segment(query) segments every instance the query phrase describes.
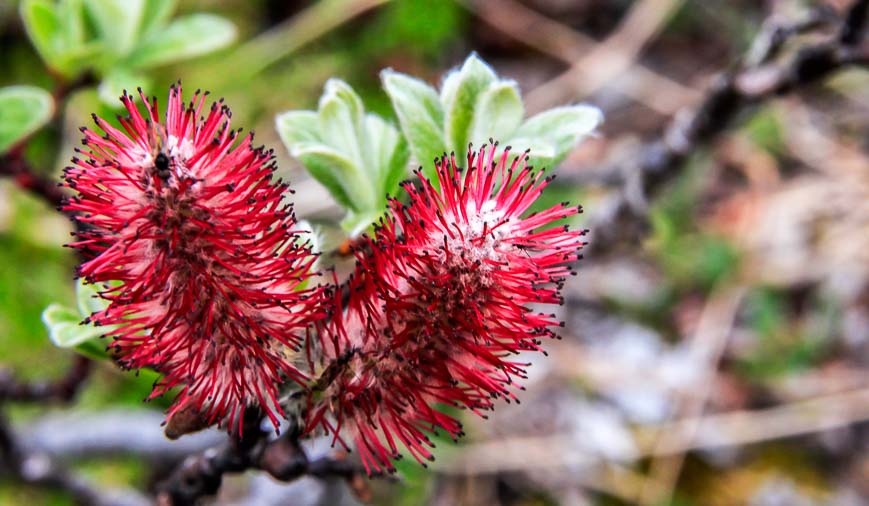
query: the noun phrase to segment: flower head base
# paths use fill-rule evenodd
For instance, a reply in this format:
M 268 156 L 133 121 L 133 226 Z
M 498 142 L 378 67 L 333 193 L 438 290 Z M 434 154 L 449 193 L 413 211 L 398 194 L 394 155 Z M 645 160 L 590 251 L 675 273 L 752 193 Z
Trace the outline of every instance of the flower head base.
M 584 231 L 571 231 L 565 226 L 551 227 L 552 222 L 580 212 L 580 208 L 563 203 L 538 213 L 527 213 L 551 179 L 525 165 L 526 155 L 510 159 L 509 148 L 498 155 L 497 143 L 469 152 L 465 171 L 457 167 L 454 156 L 436 161 L 440 190 L 420 174 L 420 186 L 404 183 L 411 202 L 391 201 L 391 212 L 357 256 L 357 271 L 349 284 L 350 294 L 345 320 L 336 320 L 321 333 L 334 367 L 342 372 L 322 393 L 322 401 L 310 411 L 309 425 L 320 424 L 337 434 L 342 425 L 350 425 L 368 472 L 393 469 L 389 459 L 397 458 L 399 440 L 419 462 L 431 458 L 425 433 L 442 429 L 455 438 L 462 434 L 458 421 L 436 410 L 438 404 L 451 405 L 481 413 L 494 408 L 494 398 L 514 399 L 518 380 L 525 378 L 525 364 L 515 359 L 518 352 L 539 350 L 543 338 L 556 336 L 551 328 L 560 325 L 554 314 L 534 313 L 530 304 L 561 304 L 559 291 L 573 261 L 578 260 Z M 337 422 L 333 426 L 326 417 L 328 411 Z
M 284 379 L 303 380 L 289 357 L 309 323 L 320 317 L 320 288 L 299 290 L 310 277 L 315 255 L 297 241 L 291 207 L 281 202 L 289 187 L 272 179 L 274 167 L 272 152 L 251 146 L 252 133 L 237 144 L 238 132 L 230 130 L 230 111 L 221 101 L 213 103 L 202 118 L 206 95 L 197 92 L 189 103 L 183 103 L 180 85 L 171 87 L 165 119 L 161 122 L 156 99 L 141 97 L 147 110 L 143 117 L 129 94 L 120 97 L 130 116 L 120 119 L 122 131 L 93 116 L 104 136 L 84 128 L 84 147 L 65 172 L 66 185 L 78 192 L 65 206 L 83 226 L 75 246 L 92 257 L 80 267 L 80 275 L 92 283 L 112 282 L 100 295 L 111 302 L 106 310 L 91 317 L 99 324 L 114 326 L 108 334 L 122 363 L 129 368 L 151 367 L 165 374 L 151 396 L 160 395 L 177 386 L 183 387 L 167 418 L 183 409 L 201 411 L 208 423 L 223 422 L 234 428 L 247 406 L 258 405 L 278 427 L 278 386 Z

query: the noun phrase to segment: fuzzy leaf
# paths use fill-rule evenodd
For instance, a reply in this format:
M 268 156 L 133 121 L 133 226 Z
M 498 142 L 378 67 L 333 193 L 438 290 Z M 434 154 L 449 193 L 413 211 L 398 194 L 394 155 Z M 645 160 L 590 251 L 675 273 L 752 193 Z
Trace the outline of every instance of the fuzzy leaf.
M 90 324 L 83 324 L 79 315 L 73 311 L 57 304 L 51 304 L 43 313 L 42 318 L 48 330 L 50 339 L 57 347 L 72 349 L 82 354 L 95 359 L 101 359 L 107 357 L 106 349 L 98 340 L 107 330 Z
M 420 80 L 389 70 L 385 70 L 380 74 L 384 88 L 390 99 L 399 120 L 400 125 L 416 163 L 422 166 L 427 176 L 431 178 L 435 175 L 433 160 L 446 152 L 447 148 L 444 136 L 444 115 L 439 95 L 432 87 Z
M 145 6 L 145 0 L 84 0 L 87 11 L 94 23 L 101 39 L 105 44 L 105 49 L 118 56 L 125 55 L 135 46 L 138 34 L 138 30 Z
M 145 68 L 180 61 L 211 52 L 227 46 L 235 40 L 237 34 L 235 26 L 229 21 L 219 16 L 208 14 L 193 14 L 176 19 L 164 29 L 156 31 L 135 50 L 130 56 L 128 64 L 136 68 Z
M 316 180 L 322 184 L 329 190 L 339 203 L 349 209 L 357 210 L 366 209 L 362 203 L 372 201 L 371 189 L 367 182 L 361 168 L 355 165 L 353 161 L 331 147 L 323 144 L 315 143 L 301 143 L 293 146 L 290 152 L 292 156 L 300 161 Z
M 280 136 L 292 155 L 299 160 L 318 181 L 329 189 L 338 202 L 349 210 L 343 224 L 346 229 L 356 231 L 365 229 L 384 212 L 387 192 L 394 193 L 398 182 L 404 175 L 409 154 L 406 143 L 396 128 L 376 115 L 366 113 L 361 99 L 347 83 L 337 79 L 331 79 L 326 84 L 317 111 L 292 111 L 276 116 L 276 126 Z
M 82 323 L 83 317 L 72 309 L 56 304 L 51 304 L 44 310 L 42 318 L 49 331 L 50 338 L 55 345 L 64 348 L 73 348 L 88 340 L 97 338 L 105 333 L 106 329 L 100 328 L 90 324 Z
M 506 80 L 497 82 L 484 91 L 479 98 L 475 107 L 471 129 L 470 141 L 477 147 L 484 145 L 490 138 L 503 141 L 510 138 L 521 124 L 524 114 L 524 109 L 516 82 Z
M 319 131 L 318 114 L 313 111 L 289 111 L 276 116 L 276 128 L 279 135 L 284 144 L 290 149 L 295 144 L 306 142 L 322 142 Z
M 336 150 L 341 152 L 359 167 L 366 167 L 371 161 L 367 159 L 364 153 L 364 148 L 367 144 L 367 135 L 364 123 L 365 113 L 361 99 L 348 84 L 341 80 L 333 78 L 326 82 L 323 94 L 320 99 L 318 112 L 319 126 L 322 141 Z M 362 202 L 366 206 L 372 202 Z
M 178 0 L 146 0 L 144 8 L 144 11 L 139 29 L 139 36 L 140 40 L 147 40 L 156 32 L 161 30 L 167 23 L 177 6 Z
M 58 304 L 51 304 L 42 312 L 42 319 L 48 330 L 50 339 L 58 347 L 72 349 L 91 358 L 100 359 L 107 357 L 104 344 L 100 341 L 100 337 L 112 330 L 112 326 L 99 327 L 91 323 L 85 323 L 85 319 L 97 312 L 105 310 L 108 306 L 108 302 L 98 297 L 97 288 L 93 285 L 85 284 L 83 280 L 79 280 L 76 288 L 77 310 Z
M 300 162 L 316 180 L 327 188 L 339 204 L 346 208 L 353 208 L 354 204 L 344 189 L 340 167 L 348 164 L 352 165 L 352 161 L 341 159 L 333 161 L 327 156 L 321 156 L 314 151 L 309 153 L 310 150 L 320 147 L 330 150 L 332 149 L 321 142 L 318 113 L 313 111 L 289 111 L 276 116 L 276 128 L 280 137 L 290 154 Z
M 445 121 L 445 135 L 449 148 L 457 153 L 463 153 L 467 151 L 471 133 L 471 127 L 475 116 L 478 98 L 496 81 L 497 77 L 493 70 L 475 54 L 471 54 L 458 72 L 458 77 L 449 76 L 445 81 L 444 99 Z
M 341 226 L 346 232 L 349 237 L 357 237 L 367 231 L 371 225 L 379 219 L 383 214 L 385 210 L 370 210 L 362 212 L 349 211 L 345 217 L 341 220 Z
M 527 149 L 528 151 L 527 155 L 529 158 L 526 164 L 540 170 L 544 168 L 551 169 L 555 164 L 556 149 L 554 145 L 550 142 L 544 139 L 536 138 L 514 138 L 504 145 L 511 145 L 511 152 L 512 156 L 524 156 Z
M 38 53 L 48 65 L 58 70 L 65 71 L 58 66 L 58 53 L 63 34 L 61 21 L 56 4 L 47 0 L 24 0 L 20 6 L 20 12 L 26 31 Z
M 34 132 L 44 125 L 51 117 L 54 107 L 51 95 L 40 88 L 29 86 L 11 86 L 0 89 L 0 154 L 4 152 L 28 135 Z
M 378 182 L 378 197 L 383 203 L 387 194 L 395 196 L 399 181 L 404 179 L 407 173 L 407 165 L 409 154 L 407 143 L 395 127 L 376 115 L 370 114 L 366 116 L 366 129 L 371 140 L 370 150 L 372 161 L 371 168 L 377 171 L 370 175 Z
M 555 108 L 536 115 L 526 121 L 516 132 L 516 138 L 541 139 L 550 143 L 554 149 L 553 163 L 559 163 L 573 146 L 599 126 L 603 119 L 602 113 L 597 108 L 585 105 L 575 105 Z M 513 147 L 525 149 L 517 143 Z M 537 152 L 532 155 L 541 156 Z
M 105 310 L 108 306 L 108 302 L 99 296 L 99 291 L 96 285 L 92 284 L 86 284 L 80 279 L 76 287 L 76 300 L 78 309 L 82 317 L 87 317 L 97 312 Z

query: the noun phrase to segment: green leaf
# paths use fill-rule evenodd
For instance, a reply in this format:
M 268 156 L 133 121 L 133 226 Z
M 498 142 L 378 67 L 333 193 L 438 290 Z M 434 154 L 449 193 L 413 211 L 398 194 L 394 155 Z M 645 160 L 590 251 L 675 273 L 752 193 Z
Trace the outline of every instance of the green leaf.
M 89 317 L 94 313 L 102 311 L 108 306 L 108 302 L 100 298 L 94 285 L 85 284 L 83 280 L 79 280 L 76 288 L 77 310 L 58 304 L 51 304 L 42 312 L 42 320 L 49 332 L 49 338 L 58 347 L 71 349 L 95 359 L 101 359 L 107 357 L 105 347 L 100 340 L 101 336 L 115 328 L 111 326 L 97 326 L 92 323 L 85 323 L 85 319 Z
M 98 96 L 103 103 L 113 108 L 117 108 L 121 106 L 119 98 L 124 90 L 132 91 L 139 87 L 147 90 L 150 86 L 150 79 L 142 74 L 128 70 L 122 67 L 115 67 L 106 74 L 98 87 Z
M 575 105 L 555 108 L 536 115 L 526 121 L 516 132 L 516 138 L 541 139 L 548 141 L 555 149 L 552 163 L 557 163 L 563 159 L 571 148 L 583 138 L 592 132 L 599 126 L 603 119 L 602 113 L 595 107 L 584 105 Z
M 315 179 L 327 188 L 339 204 L 346 208 L 353 208 L 356 204 L 351 201 L 343 186 L 339 167 L 353 163 L 348 160 L 340 159 L 336 161 L 330 160 L 328 156 L 322 156 L 315 151 L 309 153 L 310 149 L 323 145 L 319 131 L 319 116 L 317 112 L 311 111 L 289 111 L 276 116 L 276 128 L 281 139 L 291 155 L 301 163 Z
M 514 81 L 499 81 L 485 90 L 479 98 L 473 112 L 473 121 L 471 127 L 470 142 L 478 147 L 488 142 L 490 138 L 503 142 L 510 138 L 521 124 L 524 114 L 524 109 L 517 85 Z
M 300 143 L 313 142 L 321 142 L 318 114 L 313 111 L 289 111 L 278 115 L 277 114 L 275 122 L 276 129 L 283 143 L 291 150 L 290 146 Z
M 444 137 L 444 113 L 438 94 L 432 87 L 420 80 L 387 69 L 380 74 L 384 88 L 390 99 L 399 121 L 403 133 L 409 144 L 410 150 L 417 164 L 421 165 L 429 179 L 435 175 L 433 160 L 445 153 L 447 149 Z
M 522 156 L 527 149 L 528 153 L 529 159 L 526 164 L 539 169 L 544 168 L 552 168 L 556 154 L 556 148 L 552 143 L 544 139 L 536 138 L 513 138 L 507 143 L 501 146 L 511 146 L 511 156 Z
M 87 13 L 93 21 L 100 38 L 105 43 L 104 48 L 112 54 L 119 56 L 127 55 L 135 46 L 139 31 L 139 25 L 144 12 L 145 0 L 84 0 Z
M 77 325 L 81 322 L 82 318 L 79 312 L 59 304 L 51 304 L 42 312 L 42 319 L 45 325 L 50 327 L 68 323 L 74 323 Z
M 364 126 L 364 107 L 360 98 L 348 84 L 338 79 L 333 78 L 326 82 L 323 95 L 320 97 L 318 114 L 321 139 L 324 143 L 343 153 L 359 167 L 366 167 L 371 161 L 367 159 L 363 151 L 363 146 L 367 145 L 367 136 Z M 372 204 L 369 200 L 359 204 L 367 205 Z
M 378 198 L 383 202 L 387 193 L 395 197 L 398 183 L 406 177 L 409 154 L 406 142 L 396 128 L 378 116 L 369 113 L 365 120 L 366 130 L 371 140 L 370 150 L 373 161 L 371 165 L 371 177 L 378 182 Z
M 54 108 L 53 100 L 50 94 L 39 88 L 28 86 L 11 86 L 0 89 L 0 153 L 4 153 L 18 142 L 41 127 L 48 122 L 52 115 Z
M 99 339 L 108 329 L 94 326 L 93 324 L 85 324 L 81 322 L 82 318 L 77 312 L 57 304 L 52 304 L 45 309 L 42 318 L 49 332 L 49 338 L 58 347 L 71 349 L 95 359 L 101 359 L 107 356 L 104 345 L 100 343 Z
M 73 51 L 79 46 L 85 43 L 86 28 L 85 28 L 83 0 L 63 0 L 58 7 L 60 18 L 64 20 L 63 27 L 63 36 L 64 52 Z
M 177 7 L 178 0 L 146 0 L 139 30 L 139 40 L 146 40 L 156 32 L 162 29 L 166 24 Z
M 109 305 L 108 301 L 100 297 L 97 285 L 91 284 L 86 284 L 81 278 L 76 285 L 76 301 L 79 312 L 82 317 L 88 317 L 97 312 L 105 310 Z
M 445 81 L 444 90 L 445 134 L 449 147 L 457 153 L 466 153 L 470 138 L 470 129 L 475 114 L 478 98 L 498 79 L 492 68 L 472 53 L 457 72 L 457 76 L 449 76 Z
M 235 26 L 229 21 L 219 16 L 208 14 L 192 14 L 175 20 L 163 30 L 156 30 L 131 54 L 127 63 L 133 68 L 143 68 L 156 66 L 183 60 L 218 50 L 229 45 L 235 40 L 237 33 Z
M 98 338 L 105 333 L 106 329 L 89 324 L 82 323 L 83 318 L 75 311 L 57 304 L 51 304 L 43 313 L 43 321 L 48 328 L 52 342 L 59 347 L 68 348 L 73 348 L 90 339 Z
M 371 225 L 382 216 L 385 210 L 373 210 L 359 213 L 351 210 L 347 214 L 341 221 L 341 227 L 346 231 L 348 236 L 352 238 L 357 237 L 368 230 Z
M 301 143 L 293 146 L 290 151 L 291 155 L 302 163 L 313 177 L 327 188 L 341 205 L 349 209 L 356 210 L 366 209 L 362 204 L 371 200 L 371 188 L 359 167 L 351 160 L 330 146 L 317 143 Z
M 365 229 L 385 211 L 387 192 L 394 194 L 398 183 L 404 176 L 409 155 L 407 144 L 395 127 L 374 114 L 367 114 L 361 99 L 347 83 L 337 79 L 331 79 L 326 84 L 317 111 L 292 111 L 276 116 L 276 127 L 282 140 L 292 155 L 304 165 L 316 180 L 323 184 L 349 212 L 342 223 L 345 229 L 357 233 Z
M 61 20 L 55 3 L 45 0 L 24 0 L 20 6 L 20 12 L 26 31 L 38 53 L 47 64 L 57 70 L 65 71 L 58 66 L 58 54 L 63 34 Z

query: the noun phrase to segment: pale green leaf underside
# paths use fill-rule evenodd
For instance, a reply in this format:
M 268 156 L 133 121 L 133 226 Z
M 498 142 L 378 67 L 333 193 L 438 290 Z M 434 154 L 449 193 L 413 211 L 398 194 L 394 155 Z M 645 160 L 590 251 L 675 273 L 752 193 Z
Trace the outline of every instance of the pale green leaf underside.
M 63 70 L 58 67 L 58 53 L 61 49 L 63 38 L 63 33 L 60 16 L 55 4 L 47 0 L 24 0 L 20 6 L 20 13 L 26 30 L 37 51 L 46 62 L 53 67 Z

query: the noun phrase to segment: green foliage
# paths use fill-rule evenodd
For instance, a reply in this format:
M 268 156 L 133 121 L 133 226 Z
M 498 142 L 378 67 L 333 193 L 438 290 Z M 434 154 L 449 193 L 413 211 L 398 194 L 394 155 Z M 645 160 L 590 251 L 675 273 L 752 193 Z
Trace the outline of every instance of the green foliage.
M 405 137 L 408 142 L 412 154 L 417 163 L 427 167 L 435 159 L 447 151 L 447 146 L 443 135 L 444 113 L 439 97 L 435 90 L 422 81 L 387 69 L 381 75 L 384 88 L 390 98 Z
M 387 69 L 381 73 L 381 80 L 401 125 L 401 133 L 378 116 L 366 112 L 360 98 L 352 88 L 341 80 L 332 79 L 327 83 L 317 111 L 289 111 L 278 116 L 275 124 L 286 147 L 349 213 L 342 224 L 353 235 L 361 233 L 384 212 L 386 194 L 395 194 L 405 173 L 409 152 L 431 180 L 437 181 L 433 160 L 450 151 L 465 153 L 469 142 L 479 146 L 494 138 L 501 140 L 503 146 L 511 145 L 517 152 L 532 149 L 532 163 L 554 164 L 564 157 L 577 141 L 595 129 L 602 119 L 600 111 L 592 107 L 580 105 L 558 108 L 536 115 L 523 123 L 524 109 L 517 85 L 514 81 L 500 79 L 486 63 L 472 54 L 461 68 L 447 75 L 440 93 L 423 81 Z
M 698 286 L 709 289 L 720 279 L 735 272 L 738 266 L 739 256 L 735 248 L 723 238 L 679 228 L 677 223 L 669 216 L 661 212 L 654 212 L 651 217 L 653 229 L 653 237 L 651 247 L 667 274 L 668 278 L 677 284 L 685 286 Z
M 73 257 L 59 246 L 69 229 L 67 220 L 30 195 L 15 190 L 9 181 L 0 179 L 0 208 L 5 208 L 0 214 L 0 272 L 0 334 L 3 344 L 4 366 L 12 367 L 24 378 L 55 375 L 64 360 L 64 352 L 48 343 L 40 316 L 43 309 L 53 301 L 63 301 L 73 305 L 74 295 L 70 281 L 73 268 Z
M 20 11 L 27 32 L 36 49 L 47 65 L 69 80 L 89 70 L 101 77 L 100 97 L 114 105 L 122 87 L 134 88 L 147 82 L 143 71 L 150 68 L 187 59 L 214 51 L 232 43 L 237 35 L 234 25 L 221 17 L 207 14 L 194 14 L 169 21 L 176 4 L 176 0 L 23 0 Z
M 462 32 L 468 12 L 455 2 L 440 2 L 436 8 L 432 8 L 431 0 L 403 0 L 386 4 L 362 35 L 362 46 L 360 51 L 377 55 L 390 51 L 399 51 L 403 54 L 411 53 L 421 58 L 432 59 L 443 53 L 444 49 L 456 41 L 456 36 Z
M 175 20 L 153 35 L 143 40 L 140 46 L 134 51 L 130 55 L 128 64 L 134 68 L 144 68 L 171 63 L 188 59 L 199 55 L 209 53 L 228 45 L 235 39 L 235 28 L 230 22 L 218 16 L 207 14 L 193 14 Z
M 91 315 L 104 309 L 109 305 L 106 301 L 100 298 L 94 285 L 85 284 L 83 280 L 79 280 L 76 289 L 77 308 L 73 309 L 56 303 L 51 304 L 43 311 L 42 319 L 48 330 L 51 341 L 60 348 L 68 348 L 95 359 L 100 359 L 108 357 L 104 346 L 99 339 L 110 328 L 96 326 L 88 320 Z
M 348 84 L 338 79 L 332 79 L 327 82 L 317 111 L 290 111 L 276 116 L 276 128 L 291 155 L 298 159 L 315 178 L 328 189 L 338 202 L 349 211 L 341 225 L 352 235 L 360 234 L 383 213 L 387 194 L 396 194 L 400 180 L 405 176 L 408 156 L 407 146 L 397 129 L 378 116 L 366 112 L 360 98 Z
M 597 127 L 603 119 L 600 111 L 593 107 L 582 105 L 567 106 L 543 112 L 523 122 L 524 110 L 517 84 L 513 81 L 499 78 L 490 66 L 472 53 L 460 68 L 453 70 L 445 77 L 440 93 L 422 81 L 390 70 L 384 71 L 381 75 L 384 87 L 391 100 L 416 163 L 422 165 L 428 177 L 434 179 L 434 168 L 430 162 L 445 152 L 466 153 L 469 142 L 479 147 L 492 138 L 520 152 L 530 148 L 531 164 L 537 166 L 553 166 L 562 160 L 573 146 Z
M 744 127 L 750 137 L 757 145 L 774 154 L 785 152 L 785 144 L 779 121 L 773 109 L 768 107 L 761 110 L 757 113 L 748 121 Z
M 650 211 L 650 218 L 652 233 L 648 243 L 650 249 L 660 263 L 673 286 L 690 289 L 696 287 L 709 290 L 721 279 L 736 272 L 739 266 L 740 257 L 737 249 L 724 238 L 705 232 L 699 228 L 695 218 L 698 199 L 704 181 L 703 172 L 706 166 L 703 160 L 694 160 L 689 171 L 677 180 L 673 187 L 664 198 L 660 198 Z
M 742 375 L 751 380 L 760 381 L 808 369 L 815 365 L 822 359 L 829 349 L 830 339 L 838 322 L 837 312 L 832 306 L 823 304 L 816 300 L 808 301 L 805 310 L 811 317 L 802 320 L 813 321 L 815 325 L 800 324 L 800 319 L 794 315 L 787 292 L 767 287 L 759 287 L 754 289 L 747 295 L 745 304 L 747 322 L 758 338 L 755 348 L 738 362 L 737 368 Z
M 0 89 L 0 154 L 4 153 L 18 142 L 43 126 L 50 119 L 54 109 L 54 105 L 51 95 L 39 88 L 28 86 L 11 86 Z

